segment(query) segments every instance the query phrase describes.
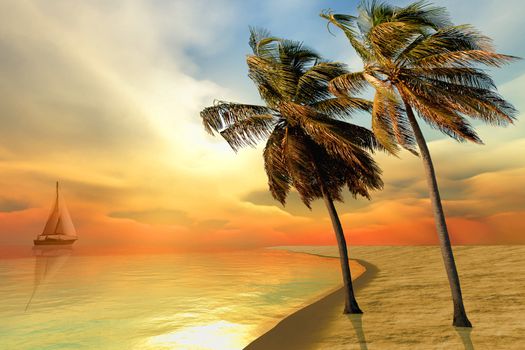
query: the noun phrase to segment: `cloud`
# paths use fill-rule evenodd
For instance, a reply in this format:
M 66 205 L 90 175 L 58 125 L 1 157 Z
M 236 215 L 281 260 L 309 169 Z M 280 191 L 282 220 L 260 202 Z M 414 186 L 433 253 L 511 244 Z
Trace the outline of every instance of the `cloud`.
M 111 218 L 125 219 L 129 219 L 140 223 L 152 225 L 158 225 L 179 226 L 189 228 L 209 231 L 210 230 L 216 230 L 225 228 L 230 221 L 221 219 L 212 219 L 198 220 L 190 217 L 187 212 L 181 210 L 165 209 L 158 208 L 156 209 L 129 211 L 117 211 L 108 213 L 107 216 Z
M 26 244 L 42 229 L 52 201 L 55 181 L 59 180 L 83 245 L 149 244 L 182 247 L 224 246 L 247 247 L 283 244 L 335 242 L 323 201 L 315 201 L 310 212 L 293 191 L 284 209 L 268 194 L 260 147 L 235 154 L 222 139 L 204 134 L 198 112 L 215 99 L 260 103 L 256 89 L 246 75 L 247 25 L 264 25 L 277 35 L 303 40 L 329 58 L 344 60 L 354 68 L 360 66 L 343 35 L 330 36 L 318 14 L 323 7 L 346 13 L 355 9 L 355 2 L 322 1 L 248 2 L 238 0 L 154 1 L 20 1 L 0 2 L 0 113 L 2 120 L 0 131 L 0 189 L 5 196 L 0 204 L 0 241 Z M 525 146 L 523 122 L 508 128 L 478 127 L 486 146 L 462 144 L 428 133 L 444 203 L 455 238 L 463 242 L 475 242 L 477 236 L 465 233 L 475 230 L 486 243 L 499 236 L 504 243 L 520 240 L 517 228 L 521 227 L 519 216 L 525 209 L 519 198 L 523 182 L 525 165 L 518 152 Z M 361 243 L 425 243 L 436 241 L 421 161 L 412 155 L 402 154 L 401 159 L 377 154 L 377 159 L 384 171 L 385 191 L 373 193 L 372 201 L 350 198 L 336 204 L 350 238 Z M 522 43 L 515 43 L 522 6 L 507 6 L 499 12 L 493 3 L 484 0 L 472 14 L 471 4 L 437 1 L 450 7 L 457 23 L 471 22 L 494 39 L 505 52 L 521 55 Z M 503 95 L 522 109 L 525 80 L 519 65 L 512 65 L 504 71 L 496 71 Z
M 27 209 L 31 208 L 30 207 L 25 201 L 20 201 L 15 199 L 7 198 L 0 198 L 0 212 L 5 212 L 9 213 L 10 212 L 21 211 Z
M 185 225 L 189 224 L 193 222 L 188 216 L 188 214 L 182 211 L 178 210 L 158 209 L 152 210 L 130 211 L 122 211 L 112 212 L 107 215 L 110 217 L 115 218 L 119 218 L 130 219 L 142 223 L 157 225 Z

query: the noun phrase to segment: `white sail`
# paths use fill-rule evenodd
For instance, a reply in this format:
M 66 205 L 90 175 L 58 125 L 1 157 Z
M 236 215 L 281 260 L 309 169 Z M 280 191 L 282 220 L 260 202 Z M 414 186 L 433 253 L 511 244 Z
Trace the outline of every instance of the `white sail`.
M 77 236 L 74 226 L 64 200 L 59 190 L 58 182 L 57 181 L 56 190 L 56 195 L 54 205 L 41 235 L 39 235 L 37 239 L 44 239 L 48 238 L 59 239 L 69 239 Z
M 65 201 L 59 192 L 59 203 L 58 207 L 60 215 L 55 233 L 58 234 L 62 234 L 70 236 L 77 236 L 77 234 L 66 205 Z

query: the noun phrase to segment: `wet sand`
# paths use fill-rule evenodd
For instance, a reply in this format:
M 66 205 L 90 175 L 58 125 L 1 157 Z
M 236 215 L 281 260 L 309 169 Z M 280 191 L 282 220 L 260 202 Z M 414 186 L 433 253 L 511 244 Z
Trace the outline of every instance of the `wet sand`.
M 335 321 L 334 315 L 342 312 L 344 303 L 342 301 L 344 297 L 344 291 L 342 287 L 285 318 L 269 331 L 248 345 L 245 349 L 287 349 L 292 350 L 309 349 L 313 349 L 312 345 L 317 344 L 324 331 L 322 325 L 331 323 Z M 350 263 L 354 290 L 357 291 L 368 283 L 373 277 L 378 270 L 375 266 L 362 260 L 351 260 Z
M 350 247 L 350 257 L 359 259 L 368 271 L 355 281 L 357 299 L 365 315 L 342 315 L 343 297 L 341 289 L 287 317 L 268 332 L 248 345 L 247 349 L 334 349 L 491 349 L 525 349 L 525 246 L 460 246 L 454 248 L 468 315 L 474 326 L 473 330 L 452 328 L 452 306 L 448 284 L 438 247 Z M 297 252 L 336 257 L 337 247 L 303 247 L 278 247 Z

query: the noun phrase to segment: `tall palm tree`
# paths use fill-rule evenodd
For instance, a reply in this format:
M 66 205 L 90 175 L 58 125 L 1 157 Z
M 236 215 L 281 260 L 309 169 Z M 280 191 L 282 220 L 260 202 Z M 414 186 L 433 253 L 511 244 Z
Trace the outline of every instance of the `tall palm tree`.
M 267 32 L 252 29 L 250 39 L 253 54 L 247 57 L 249 76 L 256 85 L 265 106 L 220 102 L 200 112 L 205 129 L 212 134 L 219 133 L 235 151 L 244 146 L 255 146 L 258 141 L 267 139 L 263 154 L 269 189 L 274 198 L 284 205 L 290 189 L 294 186 L 307 208 L 314 199 L 323 198 L 330 215 L 338 244 L 345 291 L 345 304 L 344 313 L 361 313 L 353 291 L 346 241 L 333 200 L 342 200 L 342 190 L 345 185 L 354 197 L 359 195 L 369 198 L 369 190 L 382 188 L 380 170 L 368 152 L 382 147 L 368 129 L 342 121 L 355 110 L 370 110 L 371 102 L 346 96 L 336 97 L 328 91 L 328 84 L 331 79 L 348 72 L 343 65 L 322 60 L 319 55 L 299 42 L 271 37 Z
M 469 25 L 452 25 L 445 9 L 420 1 L 401 8 L 374 1 L 360 5 L 358 16 L 335 14 L 325 11 L 320 15 L 343 31 L 365 65 L 362 71 L 343 75 L 331 81 L 330 90 L 337 96 L 351 95 L 370 84 L 375 90 L 372 115 L 372 129 L 383 146 L 394 153 L 401 146 L 416 154 L 415 144 L 417 144 L 425 170 L 442 254 L 451 290 L 454 307 L 453 326 L 472 327 L 464 308 L 459 279 L 452 250 L 433 165 L 426 142 L 415 116 L 415 112 L 428 124 L 459 141 L 482 142 L 465 117 L 470 117 L 495 125 L 505 125 L 512 123 L 516 110 L 497 93 L 495 84 L 487 73 L 479 68 L 479 64 L 498 67 L 514 59 L 514 57 L 496 53 L 489 38 L 481 34 Z

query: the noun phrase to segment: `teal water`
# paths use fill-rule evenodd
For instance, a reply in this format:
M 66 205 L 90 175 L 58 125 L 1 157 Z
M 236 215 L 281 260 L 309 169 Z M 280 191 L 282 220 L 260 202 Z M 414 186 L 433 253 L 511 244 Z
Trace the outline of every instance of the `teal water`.
M 75 251 L 48 249 L 36 252 L 32 258 L 6 259 L 0 260 L 0 349 L 26 350 L 77 349 L 225 349 L 230 350 L 241 349 L 289 313 L 338 285 L 340 278 L 337 260 L 287 252 L 262 250 L 239 252 L 200 254 L 90 256 L 75 256 Z

